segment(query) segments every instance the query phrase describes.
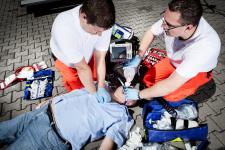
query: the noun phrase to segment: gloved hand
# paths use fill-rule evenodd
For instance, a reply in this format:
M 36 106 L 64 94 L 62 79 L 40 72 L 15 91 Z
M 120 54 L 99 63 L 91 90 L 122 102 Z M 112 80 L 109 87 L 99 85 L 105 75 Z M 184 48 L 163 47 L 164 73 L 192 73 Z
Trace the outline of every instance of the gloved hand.
M 111 97 L 109 93 L 107 92 L 105 88 L 98 88 L 98 90 L 95 94 L 95 96 L 99 103 L 106 103 L 111 101 Z
M 141 57 L 138 55 L 136 55 L 136 56 L 124 64 L 123 69 L 130 67 L 132 67 L 137 68 L 141 61 Z
M 133 100 L 133 101 L 136 100 L 140 100 L 139 94 L 139 90 L 138 90 L 134 88 L 130 88 L 126 87 L 125 89 L 124 87 L 124 92 L 126 100 L 130 101 Z

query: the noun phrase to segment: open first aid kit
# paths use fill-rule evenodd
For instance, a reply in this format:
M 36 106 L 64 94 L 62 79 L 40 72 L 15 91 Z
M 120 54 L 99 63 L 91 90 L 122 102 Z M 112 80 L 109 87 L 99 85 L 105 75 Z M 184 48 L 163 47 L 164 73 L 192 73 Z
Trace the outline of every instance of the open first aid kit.
M 7 77 L 2 81 L 0 83 L 0 90 L 3 90 L 11 86 L 12 85 L 25 80 L 32 78 L 35 71 L 36 72 L 47 68 L 47 64 L 43 61 L 41 61 L 41 62 L 33 64 L 32 66 L 26 66 L 20 67 L 16 69 L 15 73 L 14 73 L 11 75 Z
M 198 116 L 197 107 L 196 103 L 190 99 L 185 99 L 179 102 L 168 102 L 161 98 L 157 98 L 145 104 L 142 112 L 143 122 L 145 129 L 145 140 L 148 142 L 157 142 L 180 141 L 207 141 L 208 129 L 207 124 L 199 124 L 197 120 Z
M 46 70 L 41 70 L 37 72 L 34 72 L 33 78 L 26 81 L 26 85 L 24 91 L 24 99 L 27 100 L 33 100 L 52 96 L 53 85 L 54 75 L 54 71 L 50 69 Z

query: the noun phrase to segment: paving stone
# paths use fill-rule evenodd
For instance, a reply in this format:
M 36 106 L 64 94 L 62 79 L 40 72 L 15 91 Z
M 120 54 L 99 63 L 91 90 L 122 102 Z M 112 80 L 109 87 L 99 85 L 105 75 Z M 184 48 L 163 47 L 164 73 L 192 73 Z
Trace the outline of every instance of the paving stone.
M 14 59 L 15 55 L 16 54 L 12 53 L 8 54 L 8 51 L 4 53 L 1 53 L 1 59 Z
M 35 110 L 39 103 L 32 103 L 31 106 L 31 110 Z
M 14 70 L 10 71 L 6 70 L 8 71 L 5 71 L 5 78 L 6 78 L 16 72 Z
M 41 41 L 40 38 L 36 39 L 33 39 L 33 36 L 30 35 L 28 39 L 27 37 L 27 41 L 28 43 L 26 44 L 31 45 L 29 44 L 39 43 Z
M 27 56 L 28 54 L 28 50 L 25 50 L 18 53 L 15 53 L 15 57 L 17 58 L 19 56 Z
M 209 135 L 209 141 L 212 143 L 207 147 L 211 149 L 209 150 L 220 150 L 218 149 L 223 150 L 224 146 L 222 143 L 221 139 L 219 139 L 216 135 L 215 137 L 215 132 L 211 133 Z
M 16 84 L 9 87 L 4 90 L 4 94 L 11 93 L 9 92 L 16 91 L 21 91 L 21 84 L 20 83 L 16 83 Z
M 46 41 L 42 41 L 38 43 L 35 43 L 35 48 L 39 47 L 43 45 L 47 45 L 47 42 Z M 41 35 L 40 34 L 40 36 L 41 36 Z
M 220 95 L 225 96 L 225 85 L 224 84 L 222 85 L 217 85 L 217 89 L 220 90 L 217 92 L 221 93 L 219 92 L 223 93 Z M 224 74 L 225 74 L 225 73 L 224 72 Z
M 211 101 L 207 101 L 208 106 L 213 109 L 216 113 L 216 115 L 221 113 L 221 110 L 225 108 L 225 100 L 224 102 L 221 98 L 217 98 L 216 100 Z
M 50 59 L 51 59 L 51 56 L 49 52 L 47 51 L 43 51 L 39 52 L 36 52 L 36 58 L 43 56 L 43 58 Z
M 54 86 L 63 86 L 63 82 L 61 78 L 59 79 L 55 79 L 54 84 Z
M 216 112 L 211 109 L 208 105 L 209 104 L 203 103 L 203 106 L 198 108 L 199 110 L 199 116 L 200 120 L 205 121 L 207 116 L 214 115 Z
M 12 96 L 12 101 L 14 101 L 18 99 L 19 98 L 23 98 L 24 95 L 24 91 L 17 91 L 19 92 L 16 91 L 11 92 L 13 93 Z
M 5 113 L 2 115 L 1 113 L 0 118 L 0 122 L 5 121 L 10 119 L 10 114 L 12 113 L 8 112 L 6 113 Z
M 11 110 L 16 110 L 14 109 L 19 110 L 21 109 L 20 104 L 21 103 L 20 99 L 17 99 L 17 100 L 11 103 L 3 103 L 3 106 L 2 113 L 7 112 Z
M 224 120 L 225 116 L 225 109 L 223 110 L 222 110 L 220 115 L 210 116 L 210 117 L 217 123 L 218 127 L 222 128 L 220 129 L 225 131 L 225 118 Z
M 34 54 L 41 53 L 41 49 L 42 51 L 41 47 L 39 47 L 35 48 L 29 49 L 29 54 Z
M 217 76 L 212 77 L 215 79 L 213 80 L 217 80 L 215 81 L 219 84 L 224 84 L 225 82 L 225 78 L 224 74 L 217 74 Z
M 223 131 L 218 125 L 216 121 L 213 120 L 211 116 L 207 117 L 206 116 L 206 121 L 204 122 L 199 122 L 202 124 L 206 123 L 207 125 L 208 123 L 208 133 L 210 133 L 216 131 L 220 132 Z
M 58 94 L 58 92 L 55 86 L 54 87 L 52 93 L 52 97 L 56 97 Z
M 3 95 L 5 96 L 0 97 L 0 103 L 10 103 L 11 102 L 12 94 L 13 93 L 9 93 L 7 94 Z M 4 92 L 4 91 L 3 90 L 3 92 Z
M 43 61 L 42 57 L 39 57 L 35 59 L 29 59 L 29 65 L 30 65 L 41 62 L 42 61 Z
M 62 86 L 57 86 L 56 88 L 58 92 L 59 95 L 62 94 L 66 93 L 66 89 Z
M 20 47 L 23 49 L 21 50 L 27 50 L 34 49 L 34 43 L 32 43 L 25 46 Z M 30 53 L 29 52 L 29 54 L 30 54 Z
M 26 56 L 22 56 L 22 61 L 28 60 L 32 60 L 35 59 L 35 54 L 34 53 Z
M 9 59 L 8 58 L 7 65 L 19 63 L 21 62 L 21 56 L 19 56 L 15 59 Z
M 3 71 L 4 72 L 0 72 L 0 81 L 3 81 L 5 78 L 5 72 Z
M 223 146 L 222 146 L 225 150 L 225 139 L 224 141 L 225 137 L 225 132 L 214 132 L 215 136 L 219 139 L 220 139 L 220 142 L 223 143 Z
M 53 64 L 54 60 L 50 57 L 52 56 L 48 55 L 46 56 L 42 56 L 43 58 L 43 62 L 44 60 L 47 65 L 49 69 L 53 68 L 53 66 L 54 62 Z
M 55 80 L 57 80 L 61 79 L 61 75 L 59 73 L 56 69 L 57 68 L 52 68 L 55 72 Z
M 21 43 L 16 43 L 16 48 L 19 47 L 26 46 L 27 45 L 27 41 L 23 41 L 23 43 L 21 39 Z M 28 36 L 26 35 L 22 36 L 21 35 L 20 39 L 25 38 Z
M 218 63 L 216 68 L 213 70 L 217 72 L 217 73 L 221 73 L 222 70 L 225 70 L 225 66 L 223 64 L 219 63 Z
M 14 64 L 14 70 L 15 70 L 20 67 L 27 66 L 29 65 L 28 61 L 29 62 L 28 58 L 27 60 L 25 60 L 20 63 L 18 63 Z M 23 87 L 23 86 L 22 85 L 22 87 Z
M 22 50 L 21 49 L 23 48 L 20 47 L 16 47 L 18 48 L 11 49 L 7 52 L 11 55 L 12 55 L 11 59 L 15 58 L 16 57 L 16 53 L 20 53 Z
M 37 105 L 39 101 L 37 100 L 20 100 L 22 101 L 21 106 L 22 104 L 22 109 L 24 109 L 29 105 L 33 105 L 31 104 L 37 103 Z M 32 111 L 32 106 L 31 109 Z
M 9 41 L 9 45 L 15 45 L 18 43 L 21 43 L 22 41 L 22 39 L 14 39 Z M 12 34 L 11 35 L 12 37 Z M 15 46 L 15 47 L 16 47 L 17 46 Z

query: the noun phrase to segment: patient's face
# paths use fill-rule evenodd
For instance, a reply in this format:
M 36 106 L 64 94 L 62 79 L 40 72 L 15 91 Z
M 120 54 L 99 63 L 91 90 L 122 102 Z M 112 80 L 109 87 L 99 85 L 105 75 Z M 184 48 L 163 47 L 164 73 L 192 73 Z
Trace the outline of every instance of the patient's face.
M 123 87 L 121 86 L 119 87 L 115 90 L 114 95 L 115 98 L 114 99 L 119 103 L 124 104 L 126 100 L 125 101 L 125 96 L 123 92 Z M 126 104 L 128 106 L 132 106 L 137 103 L 136 102 L 136 101 L 127 101 Z

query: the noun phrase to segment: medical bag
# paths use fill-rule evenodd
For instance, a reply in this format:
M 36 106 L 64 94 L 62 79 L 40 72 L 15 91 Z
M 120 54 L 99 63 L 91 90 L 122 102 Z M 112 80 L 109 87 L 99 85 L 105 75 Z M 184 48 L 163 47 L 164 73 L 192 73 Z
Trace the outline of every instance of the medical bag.
M 184 141 L 207 141 L 208 129 L 208 128 L 207 124 L 198 124 L 197 126 L 193 127 L 187 127 L 187 125 L 186 125 L 181 129 L 176 129 L 174 124 L 172 122 L 171 124 L 171 129 L 159 129 L 154 126 L 154 124 L 162 118 L 162 114 L 166 111 L 171 115 L 171 121 L 173 118 L 173 122 L 176 122 L 178 119 L 177 109 L 180 107 L 187 105 L 191 105 L 197 108 L 197 103 L 190 99 L 184 99 L 179 102 L 168 102 L 166 101 L 162 98 L 156 98 L 145 104 L 144 105 L 142 113 L 143 120 L 143 124 L 145 129 L 145 138 L 146 142 L 165 142 L 172 141 L 178 139 L 180 139 Z M 193 118 L 192 121 L 197 121 L 197 118 Z
M 24 91 L 24 100 L 33 100 L 48 97 L 52 96 L 53 85 L 54 75 L 54 71 L 50 69 L 46 70 L 42 70 L 35 72 L 34 73 L 33 78 L 26 81 L 26 85 Z

